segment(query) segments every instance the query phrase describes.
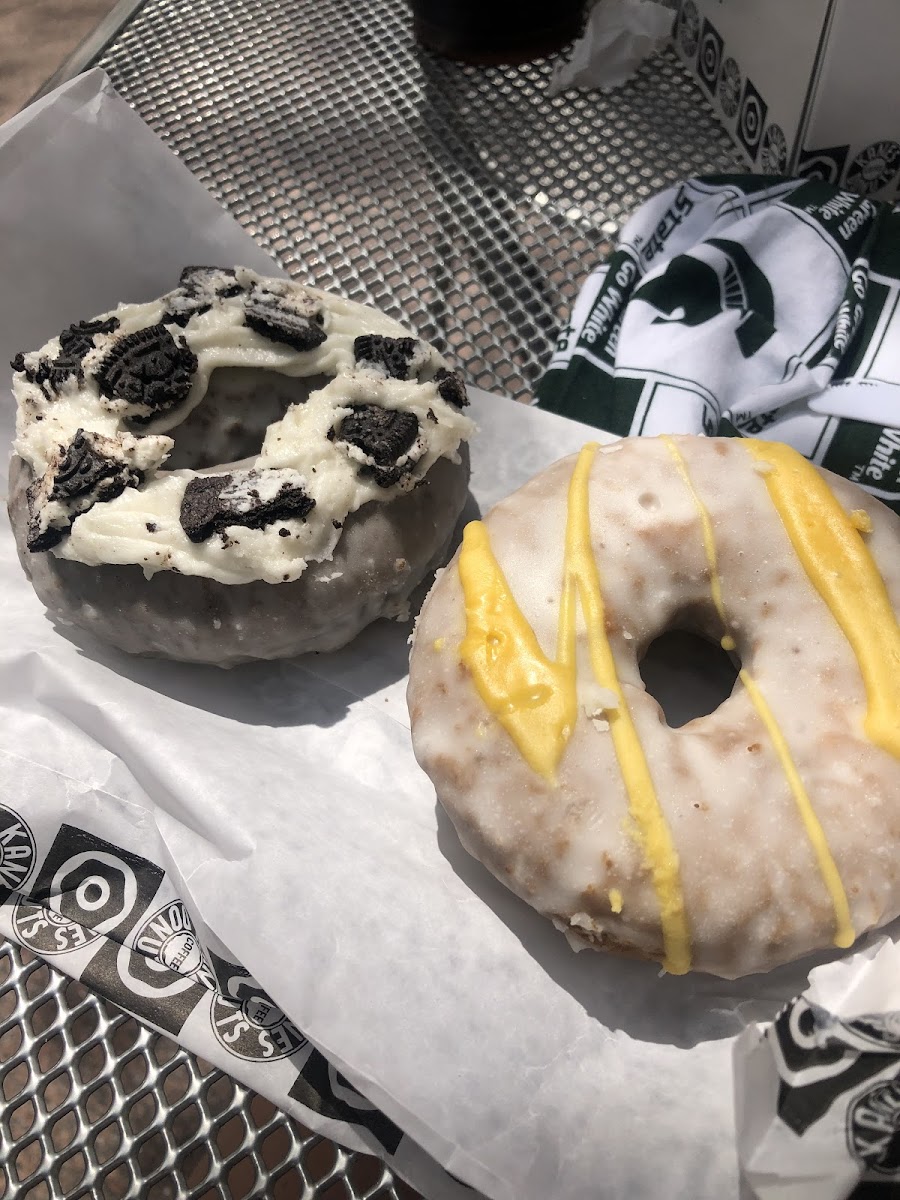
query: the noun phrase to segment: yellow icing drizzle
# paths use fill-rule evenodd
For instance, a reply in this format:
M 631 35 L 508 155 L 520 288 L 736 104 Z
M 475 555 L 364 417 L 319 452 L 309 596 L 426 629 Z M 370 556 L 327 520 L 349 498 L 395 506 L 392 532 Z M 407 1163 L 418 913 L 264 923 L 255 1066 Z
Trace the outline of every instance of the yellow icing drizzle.
M 493 554 L 485 526 L 480 522 L 471 522 L 465 527 L 458 567 L 465 600 L 466 633 L 460 648 L 461 661 L 468 667 L 481 700 L 510 735 L 528 765 L 551 782 L 577 716 L 574 663 L 554 663 L 544 655 L 533 631 L 517 605 L 502 571 Z
M 621 891 L 617 888 L 613 888 L 608 890 L 608 896 L 610 903 L 611 911 L 615 914 L 621 913 L 623 906 L 623 899 Z
M 756 682 L 745 669 L 741 671 L 739 676 L 766 729 L 791 789 L 807 835 L 815 854 L 820 873 L 831 898 L 835 916 L 834 945 L 843 948 L 852 946 L 855 936 L 845 889 L 825 835 L 793 760 L 789 747 L 779 726 Z
M 605 627 L 605 614 L 598 570 L 591 543 L 589 504 L 589 478 L 597 447 L 593 443 L 582 450 L 570 482 L 565 540 L 564 573 L 557 638 L 557 663 L 548 660 L 520 609 L 492 552 L 486 528 L 478 521 L 466 526 L 458 567 L 466 610 L 466 634 L 459 651 L 482 700 L 509 733 L 528 765 L 551 782 L 577 718 L 576 665 L 576 613 L 579 600 L 584 613 L 592 670 L 598 685 L 614 693 L 619 705 L 608 712 L 610 731 L 643 855 L 659 904 L 664 946 L 664 967 L 673 974 L 686 973 L 691 965 L 690 938 L 681 887 L 678 855 L 658 799 L 636 728 L 622 692 Z
M 820 872 L 831 899 L 835 915 L 834 945 L 848 948 L 855 940 L 846 893 L 823 830 L 793 759 L 787 742 L 759 686 L 747 670 L 741 669 L 739 677 L 766 730 L 788 783 L 808 838 L 815 854 Z M 664 436 L 664 441 L 695 504 L 703 531 L 703 540 L 710 573 L 712 600 L 723 626 L 727 625 L 714 536 L 708 510 L 696 490 L 683 457 L 674 441 Z M 724 649 L 735 648 L 733 639 L 727 635 L 721 639 Z
M 682 894 L 678 854 L 659 802 L 639 737 L 621 687 L 605 627 L 605 614 L 598 569 L 591 542 L 589 503 L 589 478 L 597 446 L 591 443 L 582 449 L 570 482 L 565 547 L 565 582 L 560 617 L 560 638 L 574 655 L 575 629 L 574 596 L 576 589 L 584 612 L 592 670 L 598 684 L 617 694 L 618 708 L 608 710 L 610 731 L 629 801 L 629 809 L 636 826 L 646 865 L 649 869 L 660 910 L 664 947 L 664 968 L 672 974 L 685 974 L 691 966 L 690 938 Z
M 870 741 L 900 759 L 900 628 L 884 583 L 873 558 L 852 518 L 845 512 L 818 471 L 794 449 L 783 444 L 747 439 L 743 444 L 755 459 L 775 468 L 764 475 L 766 487 L 807 576 L 831 612 L 854 651 L 862 676 L 868 700 L 864 728 Z

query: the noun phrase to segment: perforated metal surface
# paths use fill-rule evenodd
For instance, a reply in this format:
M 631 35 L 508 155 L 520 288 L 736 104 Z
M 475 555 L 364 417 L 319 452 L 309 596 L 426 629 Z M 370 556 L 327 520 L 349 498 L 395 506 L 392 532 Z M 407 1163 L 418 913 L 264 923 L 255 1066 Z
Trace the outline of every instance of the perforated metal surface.
M 645 65 L 630 85 L 608 96 L 570 93 L 549 101 L 544 94 L 552 69 L 547 61 L 520 68 L 470 68 L 434 58 L 413 46 L 404 0 L 146 0 L 98 59 L 116 87 L 230 211 L 290 272 L 403 317 L 465 367 L 471 383 L 527 400 L 583 276 L 604 254 L 624 219 L 646 196 L 688 174 L 742 169 L 735 149 L 671 52 Z M 82 1196 L 168 1198 L 177 1196 L 337 1200 L 401 1199 L 415 1195 L 374 1160 L 340 1151 L 215 1070 L 14 947 L 0 944 L 0 1199 Z
M 416 48 L 403 0 L 148 0 L 101 59 L 114 84 L 212 192 L 290 272 L 412 320 L 420 332 L 465 365 L 472 383 L 524 399 L 530 394 L 581 279 L 606 250 L 624 217 L 654 191 L 688 174 L 740 168 L 737 152 L 671 51 L 643 66 L 635 82 L 609 95 L 571 93 L 548 100 L 544 92 L 552 70 L 548 61 L 521 68 L 473 68 L 444 61 Z
M 8 942 L 0 946 L 0 1197 L 28 1200 L 94 1196 L 109 1200 L 173 1200 L 177 1197 L 202 1197 L 206 1200 L 408 1200 L 416 1194 L 392 1176 L 380 1161 L 360 1154 L 348 1154 L 275 1110 L 273 1105 L 107 1003 Z

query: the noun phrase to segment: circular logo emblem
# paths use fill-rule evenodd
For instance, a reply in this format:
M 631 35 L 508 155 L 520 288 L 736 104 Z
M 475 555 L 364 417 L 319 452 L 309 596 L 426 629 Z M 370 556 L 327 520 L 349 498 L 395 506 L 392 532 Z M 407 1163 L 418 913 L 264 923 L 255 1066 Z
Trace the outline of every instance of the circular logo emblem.
M 787 163 L 787 146 L 785 136 L 781 128 L 773 123 L 768 126 L 764 136 L 761 152 L 761 164 L 765 173 L 778 174 L 783 172 Z
M 173 972 L 190 977 L 210 990 L 215 991 L 217 986 L 212 968 L 207 960 L 186 908 L 181 900 L 174 900 L 157 911 L 145 921 L 138 931 L 134 944 L 135 949 Z
M 0 886 L 13 892 L 21 892 L 28 880 L 35 865 L 36 851 L 34 838 L 28 824 L 13 810 L 0 804 Z
M 877 191 L 891 181 L 900 166 L 900 144 L 892 141 L 881 141 L 869 145 L 854 159 L 847 173 L 847 184 L 860 194 L 870 194 Z
M 700 19 L 696 5 L 693 0 L 686 0 L 679 18 L 678 39 L 686 56 L 692 57 L 696 53 L 699 41 Z
M 260 1061 L 280 1059 L 290 1056 L 307 1045 L 307 1039 L 301 1034 L 278 1006 L 248 976 L 230 980 L 231 990 L 240 996 L 239 1002 L 232 1002 L 219 993 L 213 999 L 211 1017 L 213 1030 L 220 1043 L 231 1053 L 243 1059 Z
M 882 1082 L 855 1100 L 848 1111 L 847 1124 L 847 1138 L 850 1151 L 871 1172 L 884 1175 L 900 1176 L 900 1079 Z
M 90 944 L 100 936 L 98 932 L 72 919 L 63 913 L 22 898 L 16 905 L 13 916 L 13 926 L 16 938 L 41 956 L 59 954 Z
M 740 72 L 737 62 L 730 57 L 725 59 L 722 68 L 722 72 L 718 87 L 718 98 L 724 113 L 727 117 L 732 118 L 736 115 L 739 107 L 742 81 Z

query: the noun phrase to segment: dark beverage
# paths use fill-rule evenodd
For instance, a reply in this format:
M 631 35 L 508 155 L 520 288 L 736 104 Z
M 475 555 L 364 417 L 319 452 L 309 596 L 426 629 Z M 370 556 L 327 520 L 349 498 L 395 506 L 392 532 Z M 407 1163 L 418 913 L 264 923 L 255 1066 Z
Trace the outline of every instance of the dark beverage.
M 583 18 L 584 0 L 411 0 L 415 35 L 423 46 L 448 57 L 476 64 L 510 64 L 521 63 L 556 52 L 579 34 Z

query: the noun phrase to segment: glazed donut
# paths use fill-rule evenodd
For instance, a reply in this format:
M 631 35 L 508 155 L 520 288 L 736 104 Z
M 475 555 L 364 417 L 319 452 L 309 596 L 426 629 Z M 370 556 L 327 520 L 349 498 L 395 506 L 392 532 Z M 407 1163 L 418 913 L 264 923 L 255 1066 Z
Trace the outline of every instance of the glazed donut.
M 662 962 L 669 972 L 703 971 L 730 978 L 763 971 L 818 949 L 850 946 L 859 935 L 900 915 L 900 519 L 857 486 L 818 470 L 789 447 L 758 440 L 665 437 L 623 440 L 558 462 L 465 530 L 462 547 L 430 591 L 415 628 L 408 692 L 414 750 L 467 849 L 511 889 L 564 931 L 572 945 L 620 952 Z M 672 628 L 689 630 L 719 643 L 741 663 L 733 692 L 714 712 L 673 729 L 643 683 L 638 664 L 653 640 Z
M 222 665 L 338 648 L 377 617 L 405 616 L 410 594 L 444 556 L 467 493 L 468 460 L 464 443 L 472 431 L 464 383 L 433 349 L 383 314 L 329 294 L 240 268 L 189 267 L 176 290 L 149 304 L 128 305 L 68 328 L 36 352 L 17 355 L 13 362 L 18 435 L 10 475 L 9 509 L 21 561 L 42 602 L 61 621 L 80 625 L 127 651 Z

